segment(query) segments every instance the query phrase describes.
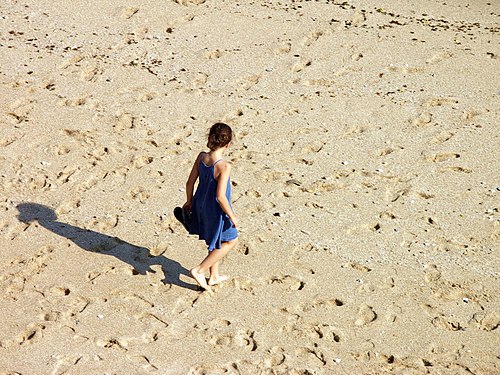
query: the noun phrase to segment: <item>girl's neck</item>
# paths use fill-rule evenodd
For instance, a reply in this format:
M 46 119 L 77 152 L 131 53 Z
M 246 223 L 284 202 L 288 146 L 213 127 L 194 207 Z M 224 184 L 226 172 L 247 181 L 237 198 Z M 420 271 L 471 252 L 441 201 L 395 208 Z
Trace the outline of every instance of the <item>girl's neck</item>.
M 208 153 L 211 159 L 216 159 L 214 160 L 220 159 L 222 158 L 224 154 L 225 148 L 220 148 L 216 150 L 210 150 Z

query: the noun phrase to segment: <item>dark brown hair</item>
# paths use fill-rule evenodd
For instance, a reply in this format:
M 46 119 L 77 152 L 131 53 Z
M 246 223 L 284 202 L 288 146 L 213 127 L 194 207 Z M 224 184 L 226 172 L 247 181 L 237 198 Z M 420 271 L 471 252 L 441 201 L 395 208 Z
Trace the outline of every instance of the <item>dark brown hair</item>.
M 212 151 L 227 145 L 232 141 L 233 135 L 232 129 L 228 125 L 224 123 L 216 123 L 210 128 L 208 138 L 207 147 Z

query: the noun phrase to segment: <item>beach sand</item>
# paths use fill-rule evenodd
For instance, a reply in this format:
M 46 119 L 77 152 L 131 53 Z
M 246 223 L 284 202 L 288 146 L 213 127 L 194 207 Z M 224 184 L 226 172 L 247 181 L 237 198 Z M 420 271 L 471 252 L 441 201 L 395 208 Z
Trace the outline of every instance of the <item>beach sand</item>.
M 0 6 L 0 211 L 0 374 L 499 374 L 500 269 L 499 158 L 500 79 L 499 6 L 497 0 L 459 1 L 241 1 L 217 0 L 81 1 L 5 0 Z M 188 271 L 206 255 L 206 245 L 187 233 L 172 215 L 173 208 L 185 202 L 185 182 L 197 153 L 205 148 L 207 129 L 216 121 L 228 122 L 238 136 L 227 157 L 233 162 L 233 206 L 241 221 L 239 245 L 220 266 L 232 279 L 214 288 L 213 293 L 200 292 Z

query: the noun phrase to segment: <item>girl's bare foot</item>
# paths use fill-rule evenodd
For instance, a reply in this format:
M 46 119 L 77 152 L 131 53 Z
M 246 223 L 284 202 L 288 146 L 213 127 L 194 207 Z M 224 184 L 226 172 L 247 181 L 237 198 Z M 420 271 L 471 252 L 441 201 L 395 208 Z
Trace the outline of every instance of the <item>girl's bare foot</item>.
M 199 285 L 199 286 L 205 290 L 210 290 L 210 286 L 207 283 L 204 274 L 199 272 L 199 267 L 196 267 L 192 269 L 191 268 L 190 273 Z
M 216 277 L 213 277 L 211 276 L 208 282 L 208 285 L 213 286 L 229 279 L 229 276 L 224 276 L 220 275 Z

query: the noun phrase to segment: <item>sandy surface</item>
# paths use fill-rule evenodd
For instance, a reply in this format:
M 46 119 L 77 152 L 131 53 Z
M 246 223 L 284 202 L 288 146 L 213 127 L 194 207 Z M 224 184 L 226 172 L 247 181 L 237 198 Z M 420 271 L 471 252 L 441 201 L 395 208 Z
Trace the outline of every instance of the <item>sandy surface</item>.
M 500 60 L 499 35 L 500 4 L 496 0 L 458 1 L 294 1 L 170 0 L 130 1 L 2 1 L 0 7 L 0 374 L 372 374 L 500 374 L 499 303 L 500 182 L 499 177 Z M 195 156 L 204 149 L 206 132 L 214 121 L 226 121 L 235 129 L 238 138 L 228 157 L 233 163 L 233 205 L 242 222 L 239 248 L 228 256 L 221 268 L 233 277 L 210 294 L 198 292 L 187 272 L 205 256 L 205 245 L 188 235 L 171 213 L 174 207 L 184 202 L 184 184 Z

